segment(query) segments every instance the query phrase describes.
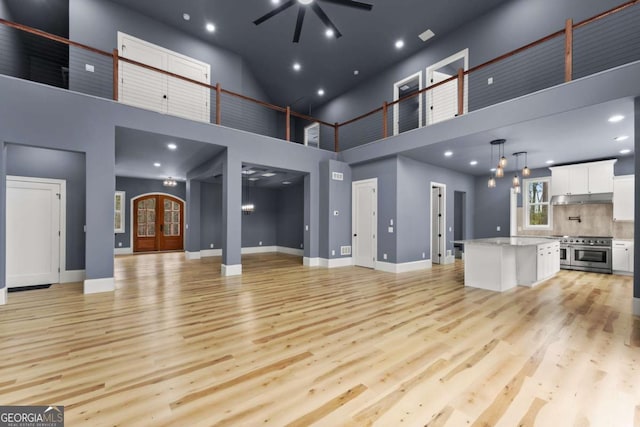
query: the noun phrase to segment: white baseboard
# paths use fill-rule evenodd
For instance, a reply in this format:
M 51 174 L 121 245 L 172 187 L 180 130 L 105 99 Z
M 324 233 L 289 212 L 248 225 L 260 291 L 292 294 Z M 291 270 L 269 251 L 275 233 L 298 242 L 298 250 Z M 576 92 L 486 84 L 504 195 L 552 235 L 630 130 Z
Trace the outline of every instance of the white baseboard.
M 235 276 L 242 275 L 242 264 L 230 265 L 221 264 L 221 275 L 226 277 L 227 276 Z
M 275 250 L 279 253 L 283 253 L 291 255 L 299 256 L 303 256 L 304 254 L 304 250 L 302 249 L 291 248 L 287 247 L 277 246 Z
M 123 247 L 119 248 L 115 248 L 114 251 L 114 255 L 129 255 L 133 254 L 133 249 L 130 247 Z
M 85 270 L 73 270 L 71 271 L 65 271 L 61 272 L 60 277 L 60 283 L 68 283 L 83 282 L 85 279 Z
M 222 249 L 208 249 L 206 250 L 201 250 L 200 253 L 201 258 L 211 257 L 222 256 Z
M 320 267 L 329 268 L 336 268 L 352 266 L 353 265 L 353 261 L 352 257 L 346 257 L 344 258 L 340 258 L 328 259 L 320 258 Z
M 379 261 L 376 261 L 375 269 L 378 270 L 390 273 L 403 273 L 424 270 L 432 268 L 432 262 L 429 258 L 429 260 L 423 260 L 398 264 Z
M 194 260 L 201 259 L 201 251 L 195 252 L 191 252 L 185 251 L 185 256 L 187 260 Z
M 113 277 L 109 278 L 95 279 L 84 279 L 84 294 L 90 294 L 106 292 L 111 292 L 115 290 L 115 281 Z
M 277 247 L 275 246 L 259 246 L 257 247 L 245 247 L 241 249 L 241 254 L 253 254 L 264 253 L 277 252 Z
M 449 255 L 445 256 L 444 264 L 451 264 L 455 263 L 455 255 Z
M 614 270 L 613 269 L 612 274 L 621 275 L 630 276 L 634 276 L 634 274 L 633 272 L 623 271 Z
M 5 286 L 4 288 L 0 289 L 0 305 L 4 305 L 7 304 L 7 287 Z
M 633 298 L 632 313 L 636 316 L 640 316 L 640 298 L 636 298 L 635 297 Z
M 316 267 L 320 266 L 320 261 L 321 259 L 316 257 L 316 258 L 303 257 L 303 265 L 305 266 L 312 267 Z

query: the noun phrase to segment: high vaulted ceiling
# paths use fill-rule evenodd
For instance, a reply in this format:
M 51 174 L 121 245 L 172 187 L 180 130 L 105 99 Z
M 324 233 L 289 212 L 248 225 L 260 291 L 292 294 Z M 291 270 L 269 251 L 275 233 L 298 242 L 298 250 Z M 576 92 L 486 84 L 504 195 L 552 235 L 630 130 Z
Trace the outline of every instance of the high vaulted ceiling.
M 320 0 L 320 5 L 342 34 L 341 38 L 326 38 L 326 29 L 316 14 L 310 11 L 306 15 L 299 44 L 292 42 L 299 7 L 305 7 L 297 4 L 258 26 L 252 22 L 277 7 L 271 0 L 192 0 L 170 1 L 146 0 L 110 0 L 149 16 L 212 44 L 235 52 L 244 58 L 262 87 L 266 90 L 271 102 L 280 105 L 289 105 L 302 113 L 346 91 L 351 87 L 377 74 L 382 70 L 426 47 L 434 40 L 441 38 L 472 20 L 509 0 L 449 0 L 445 1 L 423 0 L 371 0 L 366 3 L 374 4 L 371 12 L 363 11 Z M 424 44 L 417 36 L 430 28 L 437 36 Z M 205 22 L 213 22 L 217 28 L 214 34 L 205 31 Z M 397 39 L 404 39 L 405 47 L 400 50 L 394 48 Z M 297 61 L 303 66 L 300 72 L 293 72 L 292 65 Z M 323 98 L 318 97 L 317 90 L 322 87 L 326 92 Z M 185 21 L 182 13 L 188 13 L 192 19 Z

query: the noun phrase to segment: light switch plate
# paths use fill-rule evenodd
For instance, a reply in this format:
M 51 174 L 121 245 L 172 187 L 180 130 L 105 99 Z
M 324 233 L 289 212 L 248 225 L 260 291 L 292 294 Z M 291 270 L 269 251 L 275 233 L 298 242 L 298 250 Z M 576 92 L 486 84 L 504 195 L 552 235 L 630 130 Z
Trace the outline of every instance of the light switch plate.
M 95 68 L 94 65 L 89 64 L 85 64 L 85 70 L 88 72 L 93 72 L 91 73 L 95 72 Z

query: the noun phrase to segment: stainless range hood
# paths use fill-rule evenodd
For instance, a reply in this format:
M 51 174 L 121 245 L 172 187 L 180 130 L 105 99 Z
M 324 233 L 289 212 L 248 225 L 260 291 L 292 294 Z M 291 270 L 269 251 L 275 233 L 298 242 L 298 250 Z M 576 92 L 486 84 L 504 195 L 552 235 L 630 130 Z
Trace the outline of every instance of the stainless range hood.
M 569 195 L 553 196 L 551 199 L 551 205 L 589 204 L 611 204 L 613 199 L 613 193 L 598 193 L 596 194 L 589 194 Z

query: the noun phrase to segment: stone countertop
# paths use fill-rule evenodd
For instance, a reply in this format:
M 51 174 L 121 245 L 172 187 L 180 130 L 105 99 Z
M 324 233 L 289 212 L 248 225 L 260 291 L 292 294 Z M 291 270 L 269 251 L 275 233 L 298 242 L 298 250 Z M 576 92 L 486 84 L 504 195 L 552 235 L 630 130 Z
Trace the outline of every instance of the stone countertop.
M 469 240 L 457 240 L 453 242 L 468 245 L 474 244 L 479 245 L 506 246 L 535 246 L 548 243 L 552 241 L 559 241 L 559 238 L 541 237 L 519 237 L 499 237 L 479 239 Z

